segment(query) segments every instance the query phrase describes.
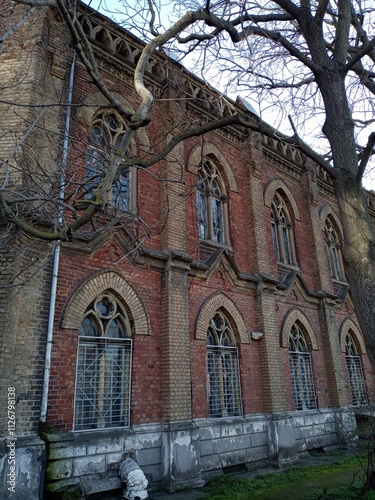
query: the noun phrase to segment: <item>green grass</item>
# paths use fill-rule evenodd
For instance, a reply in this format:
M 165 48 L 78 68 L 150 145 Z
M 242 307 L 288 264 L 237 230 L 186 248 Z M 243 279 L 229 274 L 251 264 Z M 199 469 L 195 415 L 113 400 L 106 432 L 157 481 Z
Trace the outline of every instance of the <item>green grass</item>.
M 267 500 L 337 500 L 356 499 L 375 500 L 375 492 L 366 492 L 363 487 L 363 473 L 358 459 L 353 457 L 345 460 L 338 460 L 332 463 L 318 466 L 300 467 L 277 473 L 247 478 L 225 475 L 214 479 L 203 489 L 209 495 L 204 498 L 208 500 L 254 500 L 258 499 Z

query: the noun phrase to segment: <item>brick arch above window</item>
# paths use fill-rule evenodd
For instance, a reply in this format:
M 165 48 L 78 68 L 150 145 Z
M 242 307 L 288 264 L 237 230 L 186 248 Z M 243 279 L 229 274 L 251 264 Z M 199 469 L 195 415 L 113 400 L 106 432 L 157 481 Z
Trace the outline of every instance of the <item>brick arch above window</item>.
M 228 162 L 224 156 L 220 151 L 214 144 L 210 143 L 204 143 L 203 145 L 199 144 L 192 149 L 189 155 L 187 163 L 187 168 L 189 172 L 197 173 L 197 169 L 204 159 L 204 158 L 209 156 L 214 157 L 214 161 L 216 161 L 220 165 L 222 169 L 222 173 L 226 178 L 230 191 L 238 192 L 238 188 L 236 180 L 233 172 Z
M 222 310 L 234 323 L 234 330 L 238 335 L 241 343 L 249 343 L 249 337 L 247 327 L 239 310 L 229 297 L 222 293 L 215 293 L 206 299 L 202 306 L 197 319 L 196 328 L 196 339 L 207 341 L 207 332 L 210 322 L 218 309 Z
M 97 296 L 106 291 L 113 293 L 120 299 L 130 312 L 134 325 L 134 333 L 138 335 L 150 335 L 151 330 L 147 313 L 145 307 L 133 287 L 121 276 L 117 273 L 112 271 L 100 271 L 94 275 L 90 276 L 85 282 L 77 287 L 71 295 L 64 308 L 61 320 L 61 327 L 66 329 L 79 330 L 84 314 L 89 304 L 95 300 Z
M 99 110 L 104 109 L 108 110 L 108 103 L 106 103 L 101 93 L 96 91 L 89 94 L 81 101 L 82 106 L 78 108 L 76 116 L 77 120 L 83 123 L 89 127 Z M 151 147 L 151 142 L 148 134 L 145 128 L 140 128 L 134 135 L 137 146 L 143 150 L 149 150 Z M 125 100 L 121 94 L 114 92 L 115 98 L 125 106 L 130 112 L 134 113 L 135 111 L 133 107 Z M 102 105 L 106 105 L 105 109 Z
M 335 226 L 335 228 L 340 234 L 340 238 L 343 239 L 342 235 L 344 234 L 343 231 L 341 222 L 338 216 L 329 203 L 325 204 L 327 205 L 323 205 L 319 212 L 319 217 L 322 230 L 323 231 L 324 231 L 324 227 L 327 219 L 328 218 L 332 219 Z
M 344 354 L 346 346 L 346 336 L 351 335 L 357 347 L 361 354 L 366 354 L 366 348 L 364 340 L 362 335 L 360 331 L 353 321 L 349 318 L 345 318 L 342 323 L 339 331 L 340 345 L 341 350 Z
M 319 346 L 317 338 L 313 329 L 309 321 L 302 311 L 297 308 L 292 308 L 287 314 L 284 319 L 281 331 L 281 346 L 284 347 L 289 348 L 290 333 L 293 325 L 297 322 L 303 327 L 305 333 L 308 338 L 310 346 L 314 350 L 318 350 Z
M 342 238 L 343 232 L 342 225 L 339 218 L 335 212 L 329 204 L 325 204 L 325 205 L 321 207 L 319 214 L 322 230 L 324 230 L 325 222 L 328 217 L 332 219 L 336 228 L 340 233 L 341 240 Z
M 266 207 L 271 207 L 272 201 L 275 194 L 278 190 L 283 192 L 292 210 L 293 218 L 300 221 L 300 215 L 298 207 L 290 190 L 282 179 L 277 178 L 268 182 L 267 186 L 265 187 L 264 194 L 264 202 Z

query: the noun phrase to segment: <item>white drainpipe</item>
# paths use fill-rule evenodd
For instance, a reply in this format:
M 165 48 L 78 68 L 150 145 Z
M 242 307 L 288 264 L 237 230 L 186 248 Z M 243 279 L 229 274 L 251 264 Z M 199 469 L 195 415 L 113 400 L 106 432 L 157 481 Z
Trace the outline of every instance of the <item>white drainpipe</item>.
M 61 245 L 61 240 L 55 242 L 53 257 L 53 266 L 51 287 L 49 312 L 47 333 L 46 346 L 41 404 L 40 421 L 46 422 L 47 413 L 49 386 L 50 379 L 51 357 L 55 310 L 57 285 Z M 62 171 L 60 187 L 59 199 L 63 201 L 65 193 L 65 176 L 68 154 L 69 138 L 71 114 L 71 108 L 73 93 L 73 87 L 76 55 L 74 50 L 70 73 L 67 100 L 67 111 L 66 115 L 64 136 L 62 156 Z M 61 225 L 63 218 L 61 211 L 57 223 Z

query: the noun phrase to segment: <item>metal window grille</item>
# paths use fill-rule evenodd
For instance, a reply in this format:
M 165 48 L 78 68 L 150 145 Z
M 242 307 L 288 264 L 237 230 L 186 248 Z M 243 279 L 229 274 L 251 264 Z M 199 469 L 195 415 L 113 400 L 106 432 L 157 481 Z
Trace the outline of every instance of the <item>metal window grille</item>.
M 291 352 L 290 350 L 289 355 L 290 368 L 292 383 L 292 387 L 295 410 L 317 409 L 313 376 L 310 353 L 306 352 Z
M 122 342 L 94 338 L 91 342 L 84 341 L 79 345 L 77 359 L 75 410 L 75 430 L 130 426 L 130 399 L 132 342 L 130 338 Z
M 231 326 L 226 317 L 221 311 L 217 311 L 210 321 L 207 333 L 207 385 L 209 410 L 210 416 L 215 418 L 242 415 L 239 363 L 238 362 L 238 352 L 235 342 L 235 338 Z
M 311 357 L 305 337 L 297 323 L 292 326 L 289 341 L 289 358 L 292 388 L 295 410 L 302 410 L 315 409 L 317 408 L 315 391 L 311 359 Z
M 350 355 L 346 355 L 346 360 L 349 377 L 350 388 L 353 405 L 362 405 L 367 403 L 365 384 L 363 375 L 362 366 L 361 360 L 359 356 Z
M 81 325 L 76 366 L 76 381 L 74 405 L 74 430 L 83 430 L 130 426 L 130 419 L 131 369 L 132 363 L 132 341 L 130 337 L 130 325 L 126 314 L 122 312 L 116 300 L 109 295 L 105 294 L 96 299 L 87 309 Z
M 237 347 L 212 347 L 207 350 L 208 393 L 210 416 L 215 418 L 233 416 L 242 416 L 242 411 L 239 373 L 238 356 Z
M 362 368 L 362 364 L 360 356 L 358 354 L 356 346 L 352 337 L 349 333 L 344 341 L 346 342 L 345 349 L 346 359 L 350 388 L 352 399 L 353 405 L 357 405 L 366 404 L 367 400 L 365 384 Z

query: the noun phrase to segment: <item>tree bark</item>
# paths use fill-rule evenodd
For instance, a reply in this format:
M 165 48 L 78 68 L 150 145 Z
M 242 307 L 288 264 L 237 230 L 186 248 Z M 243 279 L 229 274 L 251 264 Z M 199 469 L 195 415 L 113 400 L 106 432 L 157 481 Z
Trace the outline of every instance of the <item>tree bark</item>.
M 346 265 L 346 271 L 350 288 L 350 292 L 364 337 L 368 355 L 373 367 L 375 367 L 375 236 L 368 210 L 363 188 L 354 182 L 350 182 L 342 175 L 334 182 L 335 192 L 339 206 L 344 235 L 344 257 Z

